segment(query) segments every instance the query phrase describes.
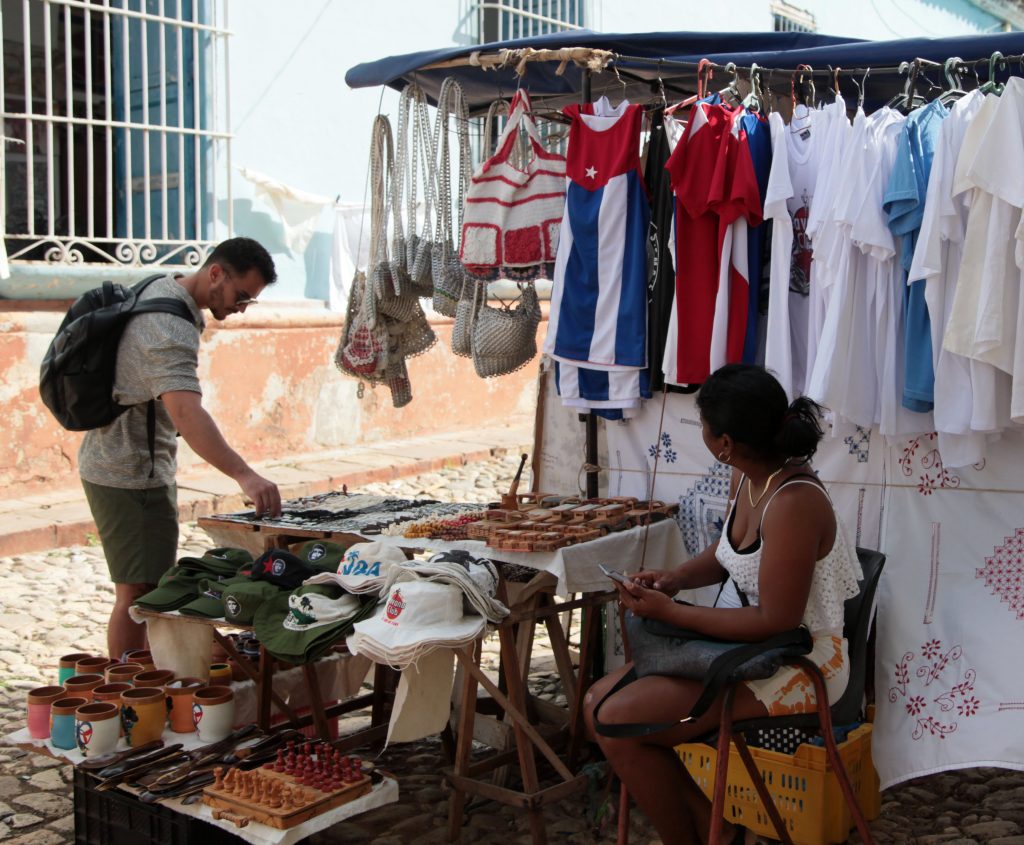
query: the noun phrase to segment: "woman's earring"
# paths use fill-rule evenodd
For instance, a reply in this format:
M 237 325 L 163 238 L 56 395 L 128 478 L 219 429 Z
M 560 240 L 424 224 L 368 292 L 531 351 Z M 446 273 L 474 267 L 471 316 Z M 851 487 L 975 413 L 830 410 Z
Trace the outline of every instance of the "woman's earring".
M 731 457 L 731 455 L 726 454 L 726 450 L 722 449 L 717 457 L 719 461 L 723 463 L 728 464 Z

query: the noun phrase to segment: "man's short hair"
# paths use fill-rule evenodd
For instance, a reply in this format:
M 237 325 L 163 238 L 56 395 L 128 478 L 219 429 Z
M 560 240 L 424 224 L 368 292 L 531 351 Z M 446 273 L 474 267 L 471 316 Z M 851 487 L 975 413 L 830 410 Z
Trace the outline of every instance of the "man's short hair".
M 267 250 L 256 240 L 246 237 L 237 237 L 223 241 L 216 246 L 203 265 L 207 267 L 213 263 L 217 263 L 236 273 L 244 275 L 255 268 L 268 286 L 278 280 L 273 260 Z

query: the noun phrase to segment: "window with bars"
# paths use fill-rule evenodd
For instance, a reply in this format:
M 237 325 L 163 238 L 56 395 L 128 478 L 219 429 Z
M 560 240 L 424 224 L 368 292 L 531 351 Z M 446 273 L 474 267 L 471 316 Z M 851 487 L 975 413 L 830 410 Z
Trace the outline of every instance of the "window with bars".
M 483 43 L 530 37 L 563 30 L 584 28 L 589 16 L 586 9 L 589 0 L 484 0 L 477 4 L 479 42 Z
M 780 32 L 817 32 L 816 18 L 812 12 L 789 4 L 783 0 L 779 0 L 770 4 L 770 8 L 773 24 L 773 31 Z
M 231 231 L 230 151 L 225 57 L 227 0 L 2 0 L 1 32 L 3 39 L 0 102 L 3 108 L 3 217 L 5 242 L 11 262 L 90 263 L 194 265 L 202 262 L 212 245 Z M 224 221 L 217 222 L 217 208 L 226 202 Z

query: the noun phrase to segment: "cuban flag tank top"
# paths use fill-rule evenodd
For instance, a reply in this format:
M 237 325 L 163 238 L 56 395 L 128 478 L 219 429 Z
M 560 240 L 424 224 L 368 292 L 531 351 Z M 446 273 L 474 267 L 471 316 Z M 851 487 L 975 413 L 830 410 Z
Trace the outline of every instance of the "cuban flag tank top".
M 646 241 L 650 211 L 643 181 L 640 154 L 642 107 L 624 101 L 614 109 L 604 96 L 597 103 L 567 106 L 563 111 L 571 120 L 567 160 L 567 193 L 556 260 L 548 331 L 543 351 L 558 361 L 613 371 L 646 368 L 647 297 L 646 292 Z

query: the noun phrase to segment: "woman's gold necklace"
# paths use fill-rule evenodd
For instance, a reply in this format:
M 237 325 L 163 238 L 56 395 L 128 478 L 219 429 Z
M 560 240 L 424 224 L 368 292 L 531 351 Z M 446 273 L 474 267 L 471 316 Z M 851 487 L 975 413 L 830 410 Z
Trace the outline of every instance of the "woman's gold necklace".
M 768 491 L 770 485 L 775 478 L 782 472 L 786 465 L 785 464 L 769 476 L 761 493 L 755 501 L 751 492 L 751 483 L 749 477 L 747 487 L 748 499 L 752 508 L 756 508 Z

